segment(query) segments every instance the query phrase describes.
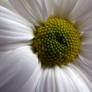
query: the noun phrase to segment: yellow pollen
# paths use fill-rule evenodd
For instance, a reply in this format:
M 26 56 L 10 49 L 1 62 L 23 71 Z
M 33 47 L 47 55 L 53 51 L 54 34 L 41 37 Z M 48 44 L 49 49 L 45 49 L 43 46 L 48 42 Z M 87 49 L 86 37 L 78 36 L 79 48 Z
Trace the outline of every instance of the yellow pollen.
M 34 38 L 32 40 L 32 48 L 33 52 L 37 54 L 38 56 L 38 58 L 41 63 L 42 67 L 48 68 L 47 67 L 51 68 L 56 66 L 56 65 L 61 67 L 62 66 L 68 64 L 74 60 L 78 55 L 80 47 L 80 34 L 76 27 L 75 28 L 74 24 L 69 21 L 69 20 L 61 18 L 54 17 L 50 17 L 46 20 L 47 21 L 43 23 L 39 26 L 36 26 L 36 31 L 34 33 Z

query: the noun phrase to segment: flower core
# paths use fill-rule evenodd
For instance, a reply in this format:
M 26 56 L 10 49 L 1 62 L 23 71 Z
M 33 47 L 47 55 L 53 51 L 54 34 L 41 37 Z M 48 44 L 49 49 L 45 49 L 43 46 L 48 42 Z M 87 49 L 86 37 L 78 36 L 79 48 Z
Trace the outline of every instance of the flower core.
M 39 60 L 41 63 L 42 67 L 53 67 L 57 65 L 60 66 L 65 65 L 73 61 L 78 55 L 80 47 L 80 34 L 77 29 L 74 25 L 73 23 L 66 19 L 55 17 L 49 17 L 46 21 L 46 22 L 40 24 L 40 26 L 36 26 L 36 31 L 34 33 L 34 38 L 32 40 L 32 51 L 33 49 L 34 53 L 37 53 Z

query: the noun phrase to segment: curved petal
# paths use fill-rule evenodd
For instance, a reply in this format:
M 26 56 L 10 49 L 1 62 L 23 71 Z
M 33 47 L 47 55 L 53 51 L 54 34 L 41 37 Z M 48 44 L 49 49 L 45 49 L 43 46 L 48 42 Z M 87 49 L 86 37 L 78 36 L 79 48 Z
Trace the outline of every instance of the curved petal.
M 91 57 L 92 53 L 92 45 L 91 47 L 92 43 L 92 12 L 90 9 L 89 13 L 83 15 L 79 17 L 76 24 L 78 28 L 78 29 L 80 32 L 81 34 L 82 32 L 82 38 L 81 43 L 80 54 L 89 60 L 92 60 L 92 55 Z M 88 1 L 89 1 L 90 0 L 88 0 Z M 89 6 L 88 5 L 88 7 L 89 7 Z
M 80 67 L 76 67 L 76 65 L 71 64 L 71 65 L 61 68 L 57 67 L 53 69 L 47 69 L 43 70 L 39 68 L 38 68 L 30 79 L 24 86 L 21 91 L 20 89 L 19 92 L 27 92 L 25 91 L 30 92 L 86 92 L 84 91 L 89 92 L 91 92 L 91 82 L 90 82 L 85 74 L 82 73 L 84 72 L 80 69 L 77 69 Z
M 0 53 L 0 92 L 7 92 L 7 89 L 10 92 L 18 92 L 18 91 L 25 83 L 34 73 L 35 70 L 38 65 L 38 60 L 36 56 L 36 54 L 35 56 L 31 50 L 30 46 L 23 46 L 25 47 L 18 48 L 18 49 L 6 52 L 4 52 Z
M 92 68 L 92 61 L 88 60 L 88 59 L 81 55 L 78 56 L 80 57 L 76 59 L 74 63 L 74 64 L 77 68 L 82 70 L 83 72 L 87 77 L 90 82 L 92 82 L 92 70 L 91 72 Z M 92 91 L 92 88 L 91 83 L 89 86 Z M 89 81 L 85 81 L 87 82 Z M 88 84 L 89 84 L 90 83 L 88 83 Z
M 27 92 L 25 91 L 30 92 L 36 92 L 37 84 L 38 86 L 38 81 L 42 80 L 40 79 L 43 74 L 42 75 L 42 70 L 40 66 L 38 65 L 32 75 L 31 77 L 30 75 L 30 77 L 25 83 L 19 90 L 18 92 Z M 37 92 L 38 92 L 38 91 L 37 90 Z
M 43 74 L 40 79 L 37 86 L 36 91 L 37 92 L 57 92 L 56 89 L 55 80 L 55 76 L 54 69 L 46 69 L 44 70 L 43 70 L 42 74 Z
M 78 0 L 46 0 L 46 4 L 48 13 L 48 16 L 53 16 L 53 15 L 66 18 L 66 16 L 67 18 L 69 14 L 75 5 L 77 1 Z
M 91 92 L 92 91 L 92 83 L 86 73 L 85 73 L 86 71 L 82 71 L 82 69 L 78 67 L 77 65 L 74 65 L 72 64 L 70 66 L 71 69 L 67 68 L 69 71 L 70 72 L 70 76 L 73 80 L 78 90 L 78 92 L 81 92 L 84 91 L 85 92 L 86 91 L 86 92 Z M 84 88 L 82 89 L 82 88 Z M 84 87 L 83 87 L 84 86 Z
M 78 0 L 14 0 L 16 1 L 12 0 L 9 0 L 12 5 L 13 7 L 14 5 L 14 7 L 22 16 L 31 21 L 32 21 L 32 23 L 36 23 L 34 22 L 37 21 L 38 21 L 38 22 L 42 20 L 42 21 L 46 20 L 47 17 L 51 16 L 55 16 L 64 17 L 68 16 L 70 12 L 73 8 L 75 5 L 77 1 Z M 33 20 L 32 19 L 36 20 L 33 22 Z M 16 6 L 17 4 L 17 8 Z
M 91 26 L 92 22 L 92 11 L 88 13 L 78 19 L 76 25 L 77 23 L 78 29 L 80 32 L 81 33 L 83 33 L 82 36 L 83 36 L 83 40 L 81 41 L 83 41 L 83 45 L 88 45 L 92 43 L 91 41 L 92 39 L 92 24 Z
M 84 75 L 82 71 L 79 69 L 78 70 L 78 66 L 77 68 L 75 64 L 75 66 L 71 64 L 72 65 L 67 66 L 62 69 L 63 68 L 57 70 L 60 71 L 61 69 L 60 75 L 58 71 L 56 74 L 57 78 L 60 78 L 56 80 L 59 80 L 56 82 L 60 85 L 60 82 L 62 86 L 61 86 L 62 87 L 58 86 L 58 90 L 60 90 L 57 92 L 61 92 L 63 88 L 63 92 L 83 92 L 81 91 L 86 92 L 84 91 L 89 92 L 90 92 L 89 86 L 87 85 L 86 80 L 88 80 L 87 77 L 85 81 L 82 75 L 81 77 L 82 73 L 85 77 L 87 75 Z
M 92 43 L 92 10 L 90 13 L 86 14 L 82 17 L 80 17 L 78 21 L 79 27 L 80 32 L 84 33 L 82 35 L 81 47 L 80 50 L 80 54 L 85 57 L 89 60 L 92 60 L 92 55 L 91 57 L 92 53 L 92 45 L 91 47 Z
M 0 0 L 0 5 L 9 9 L 15 12 L 14 8 L 11 6 L 8 0 Z
M 81 0 L 77 0 L 77 2 L 75 6 L 71 12 L 69 16 L 71 20 L 76 21 L 81 17 L 84 16 L 84 15 L 89 13 L 92 9 L 92 0 L 85 0 L 87 1 Z
M 91 61 L 92 61 L 92 45 L 91 47 L 92 43 L 92 36 L 91 31 L 91 30 L 87 32 L 89 33 L 86 32 L 85 31 L 83 36 L 84 38 L 83 37 L 82 42 L 80 50 L 80 54 L 87 59 Z
M 86 58 L 87 60 L 92 61 L 92 48 L 90 44 L 86 45 L 81 46 L 81 48 L 80 55 Z
M 44 0 L 39 0 L 41 1 L 35 0 L 9 0 L 11 4 L 16 10 L 18 13 L 29 21 L 31 21 L 33 24 L 38 25 L 39 25 L 39 22 L 44 20 L 46 15 L 46 7 L 43 5 L 45 5 Z M 17 8 L 16 6 L 17 4 Z
M 25 45 L 30 44 L 30 40 L 33 38 L 32 29 L 32 25 L 28 22 L 19 16 L 15 14 L 9 10 L 1 6 L 0 7 L 0 51 L 7 50 L 21 46 Z
M 0 5 L 1 5 L 7 8 L 10 8 L 8 4 L 8 0 L 0 0 Z
M 86 32 L 86 33 L 92 29 L 91 22 L 92 24 L 92 11 L 90 10 L 89 12 L 84 15 L 80 16 L 77 20 L 77 23 L 76 24 L 78 25 L 78 29 L 82 32 Z

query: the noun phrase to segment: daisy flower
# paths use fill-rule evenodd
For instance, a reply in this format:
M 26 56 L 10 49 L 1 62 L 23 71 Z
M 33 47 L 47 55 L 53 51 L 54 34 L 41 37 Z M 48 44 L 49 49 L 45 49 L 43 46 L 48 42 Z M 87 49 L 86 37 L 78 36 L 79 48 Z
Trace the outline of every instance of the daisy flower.
M 0 3 L 0 92 L 92 92 L 92 37 L 92 0 L 7 0 L 7 4 L 5 3 Z

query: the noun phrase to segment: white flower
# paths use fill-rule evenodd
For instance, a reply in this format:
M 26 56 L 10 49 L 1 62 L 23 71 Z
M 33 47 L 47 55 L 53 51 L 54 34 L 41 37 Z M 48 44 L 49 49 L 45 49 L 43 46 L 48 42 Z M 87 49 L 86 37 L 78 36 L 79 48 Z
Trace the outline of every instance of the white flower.
M 9 0 L 11 5 L 14 7 L 10 10 L 6 8 L 5 9 L 1 3 L 0 10 L 0 92 L 92 92 L 92 40 L 92 0 Z M 66 18 L 70 19 L 75 25 L 80 33 L 81 38 L 82 36 L 80 51 L 78 54 L 78 56 L 74 61 L 69 64 L 62 67 L 55 66 L 54 68 L 46 68 L 44 70 L 38 62 L 38 58 L 36 54 L 32 52 L 32 49 L 30 45 L 31 41 L 34 37 L 33 33 L 34 29 L 34 26 L 40 26 L 39 21 L 46 21 L 49 16 L 54 16 Z

